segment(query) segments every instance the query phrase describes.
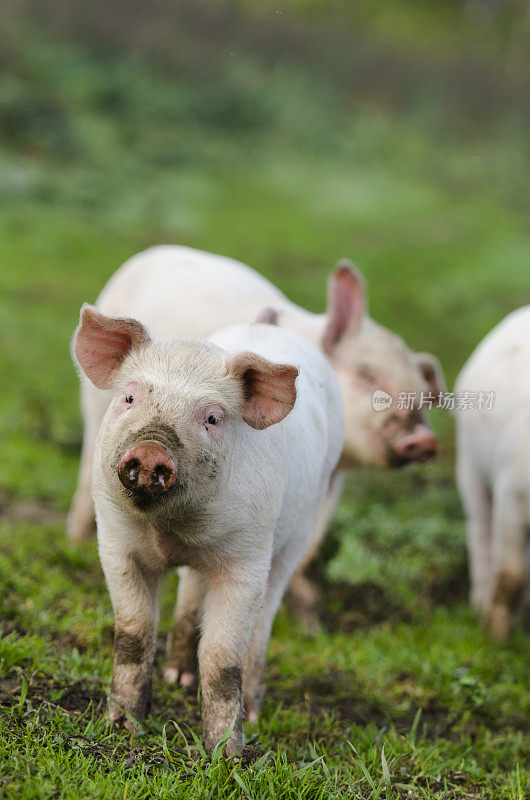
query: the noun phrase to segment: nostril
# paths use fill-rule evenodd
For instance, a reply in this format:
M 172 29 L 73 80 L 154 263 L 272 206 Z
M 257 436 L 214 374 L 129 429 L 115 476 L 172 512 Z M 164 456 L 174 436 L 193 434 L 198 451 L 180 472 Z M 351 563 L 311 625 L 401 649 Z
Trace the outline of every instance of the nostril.
M 172 470 L 167 466 L 163 464 L 158 464 L 153 471 L 153 477 L 155 485 L 158 484 L 165 489 L 172 476 Z
M 131 482 L 137 482 L 140 469 L 140 461 L 136 458 L 132 458 L 126 463 L 125 467 L 125 471 L 128 477 Z

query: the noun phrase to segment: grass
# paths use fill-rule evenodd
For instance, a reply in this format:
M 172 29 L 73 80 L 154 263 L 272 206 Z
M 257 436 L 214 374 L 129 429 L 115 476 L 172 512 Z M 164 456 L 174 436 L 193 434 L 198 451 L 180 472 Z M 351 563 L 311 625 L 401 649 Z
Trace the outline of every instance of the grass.
M 163 589 L 160 644 L 152 714 L 136 736 L 105 727 L 105 693 L 110 679 L 113 618 L 94 543 L 75 547 L 64 540 L 64 515 L 74 488 L 81 432 L 76 379 L 67 348 L 82 300 L 91 300 L 121 261 L 139 249 L 161 241 L 180 242 L 238 257 L 257 267 L 297 301 L 315 310 L 323 309 L 325 278 L 338 257 L 353 257 L 366 274 L 374 318 L 401 333 L 413 347 L 437 353 L 451 382 L 478 339 L 512 308 L 529 300 L 527 255 L 530 242 L 525 144 L 515 124 L 471 142 L 432 130 L 421 117 L 397 116 L 363 103 L 353 108 L 293 67 L 262 74 L 250 60 L 223 75 L 225 95 L 236 85 L 235 124 L 204 109 L 220 85 L 201 83 L 196 92 L 127 61 L 111 65 L 77 46 L 56 46 L 33 34 L 33 44 L 13 58 L 1 91 L 19 128 L 15 138 L 4 135 L 0 153 L 3 175 L 0 203 L 0 369 L 5 377 L 0 395 L 0 621 L 0 793 L 7 798 L 274 798 L 528 798 L 530 756 L 528 676 L 530 641 L 519 627 L 506 647 L 495 647 L 468 609 L 463 517 L 453 480 L 453 422 L 439 411 L 432 419 L 445 448 L 437 464 L 392 473 L 363 471 L 352 475 L 332 526 L 320 568 L 324 631 L 307 639 L 283 609 L 276 620 L 267 669 L 268 692 L 258 726 L 247 725 L 249 747 L 240 763 L 204 758 L 197 699 L 164 686 L 160 672 L 163 637 L 169 626 L 177 579 L 170 575 Z

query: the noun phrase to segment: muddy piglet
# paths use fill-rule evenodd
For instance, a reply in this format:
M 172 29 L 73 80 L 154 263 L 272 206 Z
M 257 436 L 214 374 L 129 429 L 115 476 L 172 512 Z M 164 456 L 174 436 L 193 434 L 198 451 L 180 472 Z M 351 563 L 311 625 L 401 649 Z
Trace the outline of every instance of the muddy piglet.
M 195 339 L 152 340 L 143 325 L 134 319 L 108 317 L 85 304 L 74 340 L 74 355 L 83 373 L 96 387 L 113 392 L 96 441 L 93 483 L 100 555 L 115 615 L 114 664 L 109 713 L 113 722 L 132 716 L 140 720 L 149 708 L 157 621 L 157 588 L 162 575 L 170 568 L 180 567 L 178 601 L 168 647 L 165 675 L 170 682 L 193 683 L 197 664 L 202 694 L 203 738 L 209 752 L 233 723 L 225 753 L 234 754 L 242 747 L 244 709 L 250 719 L 256 719 L 261 699 L 264 663 L 272 622 L 289 580 L 305 554 L 343 444 L 344 430 L 340 390 L 331 367 L 313 345 L 294 333 L 267 324 L 238 325 L 215 334 L 210 341 Z

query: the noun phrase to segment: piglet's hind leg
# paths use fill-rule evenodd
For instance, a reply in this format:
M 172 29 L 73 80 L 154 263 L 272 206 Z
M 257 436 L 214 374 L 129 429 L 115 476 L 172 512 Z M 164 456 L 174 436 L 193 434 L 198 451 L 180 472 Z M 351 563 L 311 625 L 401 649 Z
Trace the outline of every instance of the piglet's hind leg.
M 171 684 L 179 683 L 186 688 L 191 688 L 195 686 L 197 678 L 197 649 L 198 645 L 200 617 L 206 589 L 207 582 L 205 576 L 189 568 L 181 568 L 179 572 L 179 582 L 176 606 L 172 628 L 168 636 L 164 674 L 166 681 Z

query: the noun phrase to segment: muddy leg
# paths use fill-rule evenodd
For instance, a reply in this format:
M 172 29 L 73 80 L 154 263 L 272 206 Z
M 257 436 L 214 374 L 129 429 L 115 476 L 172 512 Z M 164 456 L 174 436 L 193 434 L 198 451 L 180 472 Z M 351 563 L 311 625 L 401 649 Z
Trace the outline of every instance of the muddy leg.
M 496 641 L 501 642 L 505 641 L 511 630 L 515 611 L 521 598 L 525 573 L 526 522 L 523 504 L 515 491 L 509 486 L 502 484 L 495 487 L 493 505 L 493 559 L 490 622 L 492 634 Z
M 205 600 L 201 640 L 199 646 L 199 661 L 202 699 L 203 739 L 207 751 L 211 752 L 230 725 L 234 723 L 233 731 L 225 749 L 225 754 L 229 756 L 239 752 L 243 745 L 243 727 L 242 676 L 249 643 L 263 602 L 268 565 L 250 565 L 246 562 L 244 567 L 247 578 L 242 580 L 240 566 L 220 574 L 211 575 Z
M 109 701 L 109 719 L 114 722 L 123 721 L 127 727 L 134 727 L 134 723 L 127 719 L 125 712 L 140 720 L 144 717 L 150 707 L 152 686 L 152 670 L 156 644 L 156 628 L 158 616 L 157 594 L 158 576 L 150 572 L 129 552 L 120 552 L 120 548 L 115 546 L 107 550 L 102 542 L 101 531 L 97 531 L 100 536 L 100 555 L 115 615 L 114 660 L 112 682 Z

